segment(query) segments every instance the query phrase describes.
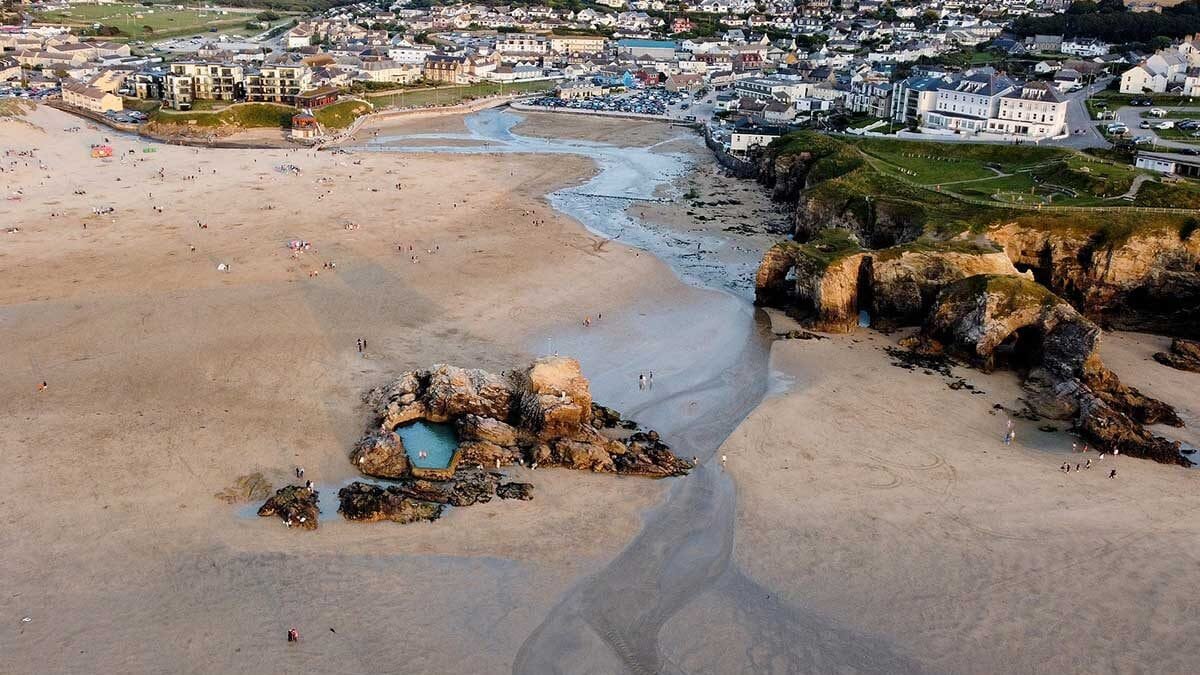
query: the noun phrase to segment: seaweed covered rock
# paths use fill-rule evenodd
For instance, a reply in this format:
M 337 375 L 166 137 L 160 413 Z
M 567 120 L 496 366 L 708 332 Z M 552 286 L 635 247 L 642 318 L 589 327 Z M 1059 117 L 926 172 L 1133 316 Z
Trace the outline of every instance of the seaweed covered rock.
M 533 485 L 529 483 L 519 482 L 501 483 L 497 488 L 496 495 L 502 499 L 509 500 L 513 499 L 517 500 L 528 501 L 533 499 Z
M 289 485 L 276 491 L 257 511 L 257 515 L 261 517 L 276 516 L 282 520 L 290 527 L 297 527 L 310 530 L 317 529 L 319 519 L 318 492 L 305 486 Z
M 496 493 L 499 476 L 490 472 L 476 469 L 456 471 L 451 480 L 441 481 L 417 479 L 405 481 L 394 487 L 403 495 L 417 500 L 462 507 L 489 502 Z
M 651 431 L 644 433 L 634 433 L 626 442 L 626 452 L 615 454 L 613 459 L 618 473 L 654 477 L 662 477 L 684 475 L 694 467 L 690 461 L 677 457 L 659 438 L 657 433 Z
M 407 496 L 396 486 L 385 487 L 359 482 L 354 482 L 338 491 L 339 511 L 347 520 L 365 522 L 390 521 L 400 523 L 437 520 L 442 514 L 445 507 L 441 504 L 418 500 Z
M 1156 361 L 1164 365 L 1181 370 L 1193 372 L 1200 372 L 1200 342 L 1179 338 L 1172 341 L 1169 351 L 1156 353 L 1152 356 Z
M 403 441 L 394 431 L 380 429 L 375 429 L 368 432 L 356 445 L 351 455 L 351 461 L 359 471 L 366 475 L 383 478 L 396 479 L 408 476 L 411 468 Z

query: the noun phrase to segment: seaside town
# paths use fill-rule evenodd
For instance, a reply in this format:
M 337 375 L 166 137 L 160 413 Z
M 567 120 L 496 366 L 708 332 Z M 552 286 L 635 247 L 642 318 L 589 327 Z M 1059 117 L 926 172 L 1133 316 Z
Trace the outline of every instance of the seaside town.
M 1200 621 L 1187 579 L 1200 551 L 1200 0 L 542 0 L 505 2 L 293 0 L 0 1 L 0 498 L 5 524 L 0 530 L 0 673 L 510 672 L 515 673 L 1195 673 Z

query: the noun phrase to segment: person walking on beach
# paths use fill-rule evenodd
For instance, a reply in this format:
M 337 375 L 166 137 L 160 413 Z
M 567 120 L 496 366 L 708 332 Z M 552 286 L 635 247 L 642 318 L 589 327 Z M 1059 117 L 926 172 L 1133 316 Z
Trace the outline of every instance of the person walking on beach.
M 722 453 L 721 460 L 721 464 L 723 469 L 726 465 L 727 461 L 727 456 L 723 454 Z
M 652 390 L 653 386 L 653 372 L 649 370 L 647 381 L 647 387 Z
M 296 467 L 295 472 L 297 478 L 303 478 L 304 476 L 304 469 L 301 467 Z
M 294 642 L 298 642 L 299 638 L 298 631 L 293 627 L 287 631 L 287 641 L 290 643 Z
M 1109 473 L 1108 478 L 1111 479 L 1115 479 L 1115 478 L 1117 474 L 1117 470 L 1116 469 L 1112 469 Z
M 645 390 L 646 386 L 646 379 L 644 373 L 639 373 L 639 390 Z
M 363 342 L 361 338 L 360 338 L 356 340 L 356 344 L 357 350 L 360 354 L 363 350 Z
M 1086 462 L 1084 468 L 1086 469 L 1090 469 L 1092 464 L 1090 457 Z

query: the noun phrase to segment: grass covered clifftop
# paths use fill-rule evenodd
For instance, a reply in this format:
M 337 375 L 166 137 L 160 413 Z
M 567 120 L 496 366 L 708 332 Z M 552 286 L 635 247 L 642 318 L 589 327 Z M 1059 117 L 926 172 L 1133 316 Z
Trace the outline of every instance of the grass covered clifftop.
M 835 137 L 808 130 L 782 136 L 765 150 L 768 166 L 785 167 L 800 209 L 810 214 L 814 224 L 805 224 L 806 213 L 797 214 L 798 226 L 814 234 L 822 223 L 842 221 L 858 224 L 850 229 L 874 229 L 879 226 L 942 239 L 966 232 L 982 233 L 992 224 L 1017 221 L 1042 221 L 1046 227 L 1066 226 L 1098 232 L 1160 227 L 1178 230 L 1190 215 L 1150 209 L 1200 209 L 1200 182 L 1182 180 L 1165 183 L 1159 175 L 1064 148 Z
M 293 106 L 268 103 L 244 103 L 228 105 L 224 108 L 204 111 L 177 112 L 160 109 L 151 116 L 150 123 L 158 127 L 200 127 L 212 130 L 223 128 L 233 131 L 239 130 L 269 128 L 288 129 L 291 125 L 291 118 L 301 111 Z M 313 114 L 322 126 L 331 129 L 347 128 L 358 117 L 372 111 L 370 103 L 355 99 L 347 99 L 315 110 Z

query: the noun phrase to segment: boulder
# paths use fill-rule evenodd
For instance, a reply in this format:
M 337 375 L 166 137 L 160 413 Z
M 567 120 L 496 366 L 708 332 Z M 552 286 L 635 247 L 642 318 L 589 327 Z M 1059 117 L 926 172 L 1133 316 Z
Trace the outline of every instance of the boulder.
M 351 461 L 360 472 L 366 475 L 383 478 L 396 479 L 408 476 L 411 468 L 403 442 L 397 434 L 389 430 L 375 429 L 367 433 L 356 445 L 351 455 Z
M 430 373 L 428 386 L 423 399 L 427 407 L 427 419 L 434 422 L 446 422 L 467 414 L 473 414 L 500 420 L 508 419 L 512 410 L 514 395 L 511 382 L 507 378 L 479 369 L 465 369 L 444 364 L 435 366 Z
M 1169 352 L 1157 352 L 1152 356 L 1156 361 L 1164 365 L 1181 370 L 1193 372 L 1200 372 L 1200 342 L 1179 338 L 1172 340 Z
M 526 501 L 532 500 L 533 485 L 529 483 L 515 482 L 501 483 L 497 488 L 496 493 L 500 498 L 505 500 L 514 499 Z
M 580 433 L 583 426 L 591 423 L 592 401 L 588 381 L 582 374 L 579 363 L 574 359 L 563 357 L 545 357 L 535 362 L 521 375 L 520 382 L 519 420 L 521 426 L 543 439 L 555 439 L 573 436 Z
M 506 423 L 492 418 L 471 414 L 465 414 L 456 421 L 458 437 L 465 441 L 484 441 L 499 446 L 517 446 L 517 429 Z
M 339 511 L 347 520 L 365 522 L 375 522 L 385 520 L 401 523 L 409 523 L 419 521 L 434 521 L 440 517 L 444 509 L 444 505 L 413 499 L 404 495 L 398 486 L 385 487 L 358 482 L 354 482 L 340 490 L 338 494 L 340 504 Z
M 303 486 L 290 485 L 279 489 L 258 510 L 257 514 L 262 517 L 277 516 L 290 526 L 310 530 L 317 529 L 319 517 L 318 492 Z

